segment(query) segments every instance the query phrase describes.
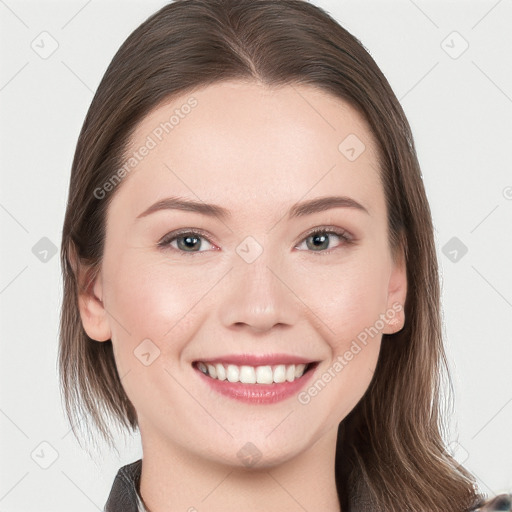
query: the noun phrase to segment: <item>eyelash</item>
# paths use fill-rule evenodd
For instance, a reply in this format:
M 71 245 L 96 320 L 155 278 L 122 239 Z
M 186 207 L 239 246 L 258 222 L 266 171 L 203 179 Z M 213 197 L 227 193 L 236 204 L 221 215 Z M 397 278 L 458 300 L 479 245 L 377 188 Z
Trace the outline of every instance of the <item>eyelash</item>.
M 191 235 L 195 238 L 204 238 L 208 243 L 213 244 L 202 230 L 192 230 L 188 229 L 169 233 L 162 238 L 158 243 L 158 246 L 164 249 L 168 248 L 183 255 L 189 255 L 200 254 L 209 251 L 185 251 L 172 247 L 170 244 L 179 237 L 185 235 Z M 346 230 L 325 226 L 323 227 L 318 227 L 311 230 L 300 240 L 300 243 L 305 242 L 307 238 L 313 235 L 324 234 L 333 234 L 337 236 L 341 239 L 340 245 L 331 249 L 316 251 L 305 251 L 320 254 L 328 254 L 344 245 L 349 245 L 355 243 L 353 238 Z

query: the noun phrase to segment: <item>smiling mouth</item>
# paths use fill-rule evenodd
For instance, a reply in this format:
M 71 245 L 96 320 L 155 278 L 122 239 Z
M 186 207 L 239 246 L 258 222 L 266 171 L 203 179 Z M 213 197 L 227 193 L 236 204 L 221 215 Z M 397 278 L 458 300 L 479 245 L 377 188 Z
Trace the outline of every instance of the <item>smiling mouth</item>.
M 213 364 L 200 361 L 195 361 L 193 366 L 210 378 L 222 381 L 228 381 L 232 383 L 253 384 L 260 384 L 265 385 L 292 382 L 299 379 L 305 374 L 315 368 L 319 362 L 286 365 L 284 364 L 255 366 L 220 363 Z

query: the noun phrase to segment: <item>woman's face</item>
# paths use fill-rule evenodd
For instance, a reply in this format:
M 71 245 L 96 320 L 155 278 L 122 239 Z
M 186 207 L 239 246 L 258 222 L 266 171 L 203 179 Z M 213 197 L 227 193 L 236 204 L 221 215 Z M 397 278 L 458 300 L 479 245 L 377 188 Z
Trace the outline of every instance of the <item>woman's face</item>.
M 239 82 L 223 82 L 184 95 L 154 110 L 137 126 L 132 141 L 121 183 L 101 189 L 115 194 L 108 209 L 103 263 L 93 289 L 97 299 L 84 297 L 80 302 L 83 322 L 89 336 L 100 341 L 111 339 L 122 384 L 137 412 L 143 445 L 178 451 L 214 462 L 244 465 L 253 454 L 263 466 L 277 464 L 299 455 L 322 439 L 334 440 L 338 425 L 367 390 L 378 359 L 382 333 L 395 332 L 401 325 L 406 289 L 405 268 L 393 260 L 388 243 L 387 217 L 384 194 L 379 175 L 375 142 L 366 123 L 350 105 L 315 88 L 302 85 L 275 88 Z M 244 384 L 236 381 L 238 366 L 251 366 L 242 370 L 243 380 L 254 378 L 287 381 L 280 384 Z M 200 208 L 173 208 L 170 201 L 161 208 L 150 208 L 167 199 L 198 203 Z M 275 357 L 267 360 L 246 360 L 228 369 L 229 358 L 246 355 Z M 214 365 L 218 378 L 205 375 L 196 363 L 203 361 Z M 214 362 L 224 361 L 229 376 L 222 381 Z M 317 363 L 299 379 L 299 361 Z M 328 196 L 339 198 L 305 207 L 299 206 Z M 296 360 L 294 371 L 287 367 Z

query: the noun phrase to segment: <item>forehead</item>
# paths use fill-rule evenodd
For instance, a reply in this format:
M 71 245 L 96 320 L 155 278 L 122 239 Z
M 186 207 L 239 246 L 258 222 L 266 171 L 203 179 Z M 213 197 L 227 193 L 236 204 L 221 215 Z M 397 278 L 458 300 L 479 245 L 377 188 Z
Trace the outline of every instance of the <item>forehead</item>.
M 132 161 L 133 166 L 125 165 L 127 172 L 115 202 L 120 202 L 135 215 L 150 203 L 172 194 L 223 204 L 235 210 L 243 208 L 250 202 L 257 205 L 260 211 L 306 198 L 334 192 L 363 196 L 378 193 L 380 185 L 376 144 L 366 121 L 351 105 L 315 87 L 295 84 L 277 87 L 234 81 L 217 83 L 174 98 L 153 109 L 138 125 L 131 138 L 124 162 Z

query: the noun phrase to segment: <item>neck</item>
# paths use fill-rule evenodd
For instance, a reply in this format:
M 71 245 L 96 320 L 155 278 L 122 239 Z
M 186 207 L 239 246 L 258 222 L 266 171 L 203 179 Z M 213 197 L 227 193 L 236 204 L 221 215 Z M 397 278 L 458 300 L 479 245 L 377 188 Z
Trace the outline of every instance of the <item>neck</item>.
M 173 512 L 179 510 L 190 512 L 199 512 L 205 510 L 216 512 L 241 509 L 245 512 L 259 512 L 263 510 L 277 510 L 285 512 L 324 510 L 328 512 L 341 512 L 336 487 L 334 467 L 337 427 L 327 433 L 312 446 L 295 457 L 279 465 L 266 467 L 223 464 L 199 457 L 176 446 L 161 442 L 154 438 L 149 441 L 143 437 L 143 457 L 140 484 L 140 492 L 149 512 Z

